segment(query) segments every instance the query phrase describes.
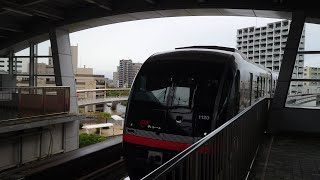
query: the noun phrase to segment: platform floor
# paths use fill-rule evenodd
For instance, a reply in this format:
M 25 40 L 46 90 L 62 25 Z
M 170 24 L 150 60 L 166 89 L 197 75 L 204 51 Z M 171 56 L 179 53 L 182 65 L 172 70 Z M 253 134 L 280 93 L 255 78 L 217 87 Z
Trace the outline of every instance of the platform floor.
M 264 142 L 260 147 L 259 152 L 253 165 L 252 170 L 248 179 L 255 180 L 257 179 L 262 180 L 320 180 L 320 136 L 292 135 L 282 135 L 278 136 L 266 136 Z

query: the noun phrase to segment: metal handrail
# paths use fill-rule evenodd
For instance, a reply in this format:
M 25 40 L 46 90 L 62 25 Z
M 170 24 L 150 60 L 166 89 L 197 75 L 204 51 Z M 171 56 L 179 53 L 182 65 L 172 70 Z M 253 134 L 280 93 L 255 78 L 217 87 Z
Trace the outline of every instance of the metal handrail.
M 92 89 L 78 90 L 76 91 L 77 93 L 88 92 L 103 91 L 124 91 L 132 89 L 130 88 L 108 88 L 104 89 Z
M 197 161 L 201 155 L 206 156 L 212 155 L 213 149 L 217 150 L 217 144 L 212 144 L 216 142 L 216 141 L 221 142 L 221 139 L 214 139 L 226 130 L 229 132 L 230 131 L 229 127 L 234 124 L 241 120 L 242 116 L 246 115 L 252 111 L 264 102 L 269 101 L 269 99 L 265 98 L 258 101 L 251 106 L 240 113 L 206 136 L 186 149 L 170 160 L 158 168 L 153 171 L 142 179 L 143 180 L 155 179 L 162 178 L 166 179 L 165 175 L 172 173 L 170 178 L 175 179 L 176 176 L 174 174 L 176 173 L 174 168 L 178 168 L 180 176 L 178 179 L 182 179 L 181 175 L 185 175 L 189 174 L 188 170 L 191 171 L 198 171 L 190 168 L 184 172 L 182 168 L 188 168 L 185 166 L 191 166 L 194 164 L 187 164 L 190 160 L 194 163 L 198 164 L 202 162 Z M 190 173 L 197 178 L 197 174 L 203 177 L 207 177 L 203 179 L 210 179 L 218 174 L 214 174 L 209 171 L 205 173 L 199 172 L 193 172 L 196 174 Z M 266 127 L 264 122 L 262 128 L 258 133 L 262 135 L 264 127 Z M 251 159 L 247 165 L 249 168 L 251 163 L 252 159 Z M 213 162 L 209 159 L 210 163 L 217 163 L 216 160 Z M 252 150 L 256 151 L 257 147 L 253 147 Z M 235 131 L 241 131 L 241 129 L 236 129 L 238 130 L 232 129 Z M 230 153 L 230 146 L 229 148 L 229 152 L 223 152 L 226 153 Z M 260 117 L 265 118 L 264 115 Z M 194 177 L 188 177 L 191 179 Z M 226 179 L 232 179 L 231 177 Z M 245 177 L 244 173 L 242 176 Z M 242 133 L 241 135 L 240 139 L 242 137 Z M 219 158 L 218 156 L 214 158 Z M 241 166 L 237 168 L 242 168 Z M 228 146 L 231 144 L 227 144 Z M 239 179 L 239 177 L 236 178 Z

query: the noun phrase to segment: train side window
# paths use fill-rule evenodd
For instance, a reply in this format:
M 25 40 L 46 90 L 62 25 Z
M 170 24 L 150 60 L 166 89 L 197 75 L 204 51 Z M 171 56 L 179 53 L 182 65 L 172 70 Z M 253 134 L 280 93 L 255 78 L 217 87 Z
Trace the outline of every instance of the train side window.
M 235 85 L 235 113 L 237 114 L 239 112 L 240 104 L 240 73 L 238 70 L 237 73 L 235 80 L 236 78 Z
M 270 77 L 268 79 L 268 87 L 267 85 L 268 89 L 268 95 L 272 95 L 271 94 L 272 85 Z
M 249 107 L 252 103 L 252 92 L 253 86 L 252 88 L 253 84 L 253 75 L 254 74 L 250 73 L 250 80 L 249 85 L 250 83 L 249 90 L 249 96 L 250 98 L 249 103 Z
M 260 80 L 258 76 L 255 84 L 256 86 L 254 90 L 256 90 L 254 92 L 255 96 L 255 100 L 257 100 L 259 97 L 259 93 L 260 95 L 259 90 L 259 81 L 260 83 L 259 79 Z
M 264 85 L 263 87 L 264 82 L 264 78 L 260 77 L 260 96 L 258 97 L 263 97 L 264 95 Z

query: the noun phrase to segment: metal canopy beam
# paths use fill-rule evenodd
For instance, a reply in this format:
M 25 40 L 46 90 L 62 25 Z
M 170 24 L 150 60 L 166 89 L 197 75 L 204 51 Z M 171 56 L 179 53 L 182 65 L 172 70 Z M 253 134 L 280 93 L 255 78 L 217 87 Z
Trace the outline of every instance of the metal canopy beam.
M 95 5 L 103 9 L 110 11 L 112 11 L 112 10 L 109 5 L 104 4 L 106 3 L 99 2 L 96 0 L 85 0 L 85 1 Z
M 301 37 L 301 35 L 303 31 L 305 19 L 305 14 L 302 12 L 294 12 L 293 15 L 288 37 L 284 53 L 277 84 L 275 93 L 272 105 L 272 110 L 280 110 L 284 108 L 287 95 L 289 88 L 293 70 L 295 63 Z
M 152 4 L 156 4 L 155 0 L 145 0 L 146 2 Z
M 12 2 L 10 2 L 6 0 L 0 0 L 0 4 L 4 5 L 2 9 L 7 10 L 1 13 L 5 13 L 7 11 L 16 13 L 21 15 L 28 16 L 38 16 L 43 17 L 49 19 L 56 20 L 60 20 L 64 19 L 60 14 L 57 9 L 51 10 L 47 8 L 49 7 L 41 6 L 33 7 L 30 5 L 36 5 L 43 1 L 37 1 L 30 4 L 26 4 L 22 5 Z
M 0 30 L 2 30 L 14 32 L 24 32 L 21 30 L 16 28 L 8 27 L 1 27 L 0 25 Z

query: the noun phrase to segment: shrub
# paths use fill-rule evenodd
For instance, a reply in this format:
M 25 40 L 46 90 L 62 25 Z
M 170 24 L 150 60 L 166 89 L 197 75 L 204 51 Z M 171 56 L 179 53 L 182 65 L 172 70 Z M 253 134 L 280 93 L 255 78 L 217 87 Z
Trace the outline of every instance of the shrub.
M 128 102 L 127 101 L 123 101 L 122 103 L 121 101 L 121 105 L 126 106 L 127 106 Z
M 80 148 L 83 147 L 93 144 L 101 142 L 106 140 L 108 138 L 95 134 L 80 134 L 79 139 L 79 146 Z

